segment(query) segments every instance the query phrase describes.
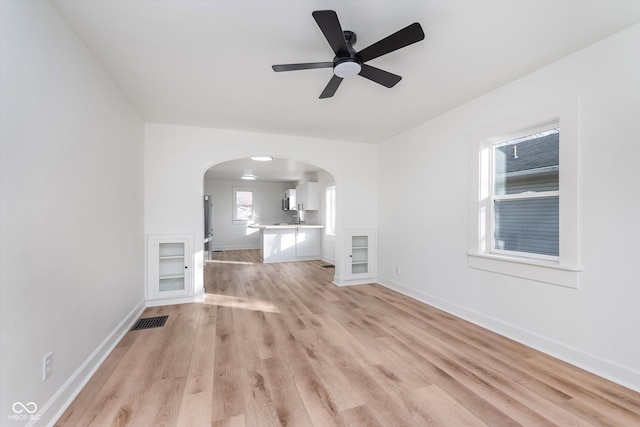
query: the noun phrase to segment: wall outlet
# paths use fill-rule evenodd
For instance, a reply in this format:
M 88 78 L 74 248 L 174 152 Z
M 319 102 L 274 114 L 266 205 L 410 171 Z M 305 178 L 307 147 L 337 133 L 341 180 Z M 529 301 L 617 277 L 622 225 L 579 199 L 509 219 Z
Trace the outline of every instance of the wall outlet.
M 50 352 L 44 356 L 43 359 L 43 368 L 42 377 L 43 381 L 47 379 L 52 375 L 53 371 L 53 354 L 54 353 Z
M 398 275 L 399 277 L 400 273 L 400 267 L 399 265 L 395 265 L 395 271 L 396 275 Z

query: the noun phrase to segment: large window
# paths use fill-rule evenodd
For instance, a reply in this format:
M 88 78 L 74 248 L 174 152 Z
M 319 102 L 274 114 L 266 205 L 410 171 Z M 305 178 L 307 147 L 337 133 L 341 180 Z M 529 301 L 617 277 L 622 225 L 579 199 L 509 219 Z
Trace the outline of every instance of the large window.
M 253 219 L 253 189 L 249 187 L 233 187 L 233 221 L 245 222 Z
M 331 186 L 326 188 L 325 197 L 325 233 L 328 235 L 335 235 L 335 219 L 336 213 L 335 204 L 336 194 L 336 190 L 335 186 Z
M 508 118 L 479 128 L 470 134 L 469 179 L 469 237 L 468 262 L 470 267 L 551 284 L 578 288 L 579 270 L 579 234 L 580 224 L 578 196 L 579 134 L 579 98 L 570 98 L 553 100 L 549 104 L 529 108 L 519 107 L 519 112 Z
M 525 256 L 543 259 L 559 259 L 559 151 L 560 129 L 556 127 L 529 134 L 494 145 L 491 151 L 492 159 L 491 231 L 492 241 L 492 252 Z

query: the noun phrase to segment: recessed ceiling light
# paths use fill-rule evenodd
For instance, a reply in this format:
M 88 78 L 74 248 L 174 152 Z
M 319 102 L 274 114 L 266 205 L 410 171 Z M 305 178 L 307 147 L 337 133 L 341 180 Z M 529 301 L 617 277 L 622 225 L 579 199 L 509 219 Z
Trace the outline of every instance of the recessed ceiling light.
M 255 180 L 256 178 L 256 177 L 251 169 L 246 169 L 241 177 L 241 179 L 246 180 Z
M 273 157 L 269 156 L 254 156 L 250 158 L 255 161 L 263 161 L 261 162 L 272 161 L 273 159 Z

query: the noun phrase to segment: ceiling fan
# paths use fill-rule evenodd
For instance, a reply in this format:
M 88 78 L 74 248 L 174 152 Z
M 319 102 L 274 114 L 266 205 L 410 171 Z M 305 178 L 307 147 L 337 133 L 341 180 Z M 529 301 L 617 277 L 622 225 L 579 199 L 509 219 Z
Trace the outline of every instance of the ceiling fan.
M 332 62 L 322 62 L 272 65 L 273 70 L 277 72 L 323 68 L 333 68 L 334 74 L 321 94 L 320 99 L 332 97 L 345 77 L 359 75 L 388 88 L 394 87 L 402 77 L 364 63 L 373 59 L 420 41 L 424 39 L 424 33 L 419 23 L 414 23 L 396 32 L 358 52 L 352 47 L 356 42 L 356 34 L 351 31 L 343 31 L 335 11 L 331 10 L 321 10 L 311 13 L 335 54 L 335 57 Z

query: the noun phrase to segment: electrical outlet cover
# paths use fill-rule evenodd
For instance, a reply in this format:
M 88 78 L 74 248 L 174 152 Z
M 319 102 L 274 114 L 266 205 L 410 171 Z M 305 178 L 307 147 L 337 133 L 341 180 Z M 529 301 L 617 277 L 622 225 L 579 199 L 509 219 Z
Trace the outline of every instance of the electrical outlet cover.
M 53 371 L 53 354 L 54 353 L 50 352 L 44 356 L 43 359 L 43 381 L 49 378 L 51 375 Z

